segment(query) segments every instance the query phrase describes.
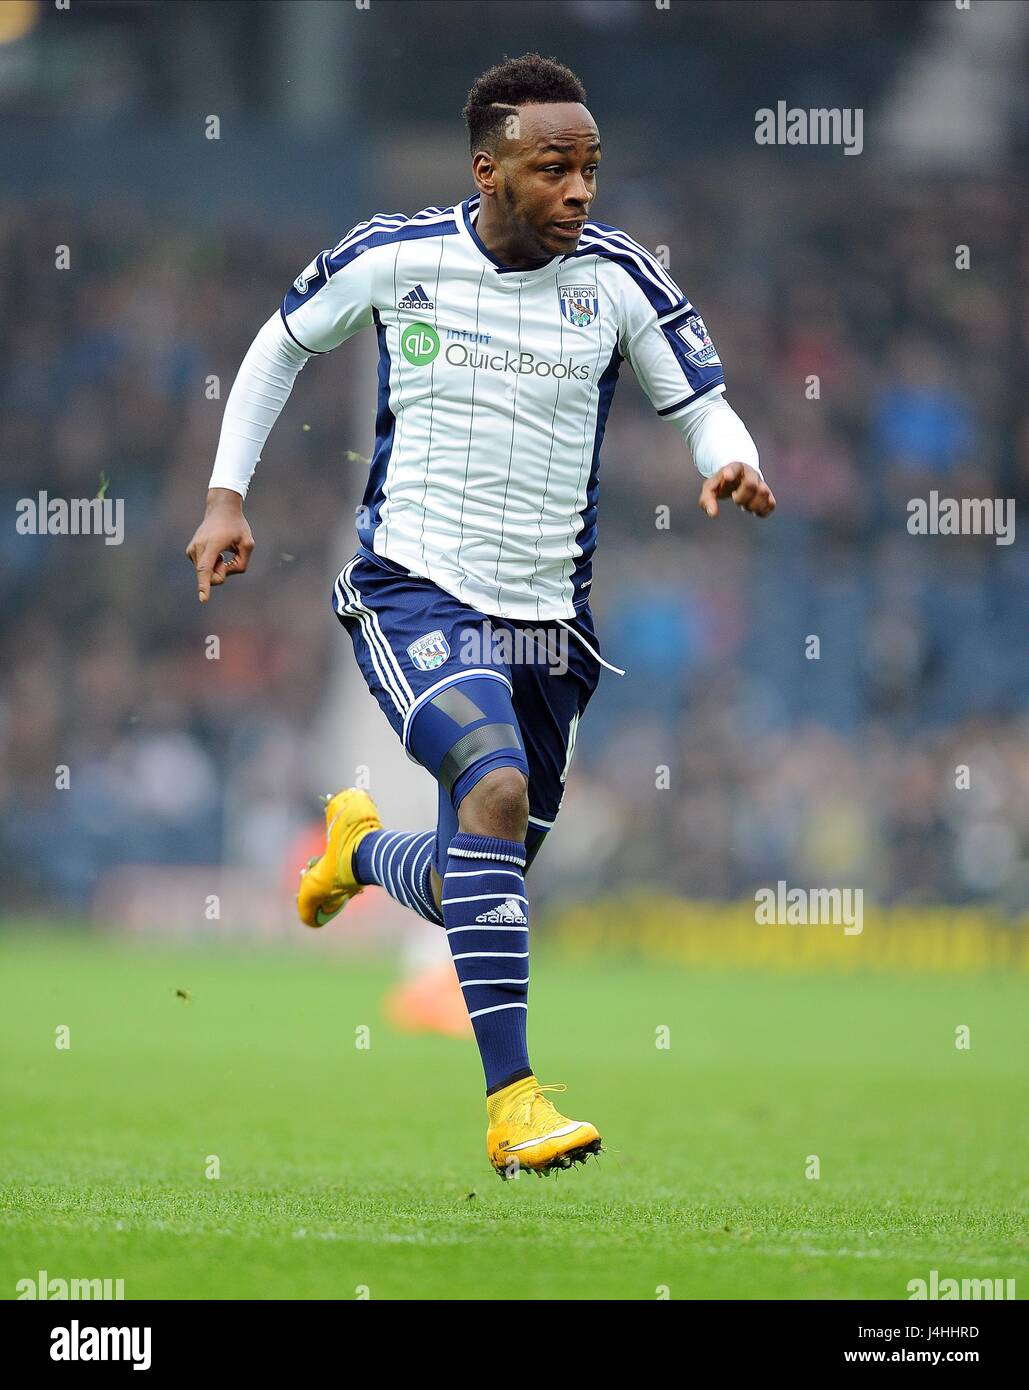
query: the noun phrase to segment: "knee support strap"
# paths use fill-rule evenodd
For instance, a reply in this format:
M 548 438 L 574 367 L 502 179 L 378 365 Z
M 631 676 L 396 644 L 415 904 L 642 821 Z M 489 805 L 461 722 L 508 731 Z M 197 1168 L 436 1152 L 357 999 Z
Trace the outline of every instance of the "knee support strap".
M 434 775 L 456 808 L 471 788 L 489 771 L 502 766 L 516 767 L 528 778 L 528 764 L 507 680 L 499 675 L 472 673 L 465 677 L 460 676 L 420 702 L 409 717 L 406 740 L 410 753 Z

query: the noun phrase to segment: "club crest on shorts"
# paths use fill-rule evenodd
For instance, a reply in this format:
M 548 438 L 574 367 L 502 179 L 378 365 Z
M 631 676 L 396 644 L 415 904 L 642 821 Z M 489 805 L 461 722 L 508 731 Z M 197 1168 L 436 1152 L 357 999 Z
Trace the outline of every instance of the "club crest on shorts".
M 436 630 L 420 637 L 407 648 L 407 652 L 414 666 L 421 671 L 431 671 L 437 669 L 445 663 L 451 652 L 450 645 L 441 630 Z
M 580 285 L 576 286 L 559 286 L 559 293 L 562 316 L 575 327 L 587 327 L 597 319 L 599 311 L 598 291 L 595 285 Z

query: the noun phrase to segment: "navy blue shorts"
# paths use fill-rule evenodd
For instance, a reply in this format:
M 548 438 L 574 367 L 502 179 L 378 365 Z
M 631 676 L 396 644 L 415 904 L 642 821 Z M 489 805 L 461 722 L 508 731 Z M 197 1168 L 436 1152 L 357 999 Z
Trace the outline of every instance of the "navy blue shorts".
M 518 766 L 528 778 L 529 818 L 527 853 L 530 861 L 558 815 L 579 721 L 599 682 L 600 663 L 561 623 L 489 617 L 397 564 L 361 549 L 344 567 L 334 585 L 333 608 L 349 633 L 365 681 L 411 758 L 426 767 L 441 785 L 435 868 L 442 875 L 461 799 L 492 767 Z M 588 604 L 568 623 L 598 654 L 600 650 Z

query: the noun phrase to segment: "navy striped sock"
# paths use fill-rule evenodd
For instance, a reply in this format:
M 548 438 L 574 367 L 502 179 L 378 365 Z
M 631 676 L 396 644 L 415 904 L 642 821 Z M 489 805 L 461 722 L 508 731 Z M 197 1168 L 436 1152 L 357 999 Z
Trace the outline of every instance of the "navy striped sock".
M 528 908 L 524 882 L 525 845 L 500 838 L 457 832 L 450 844 L 442 895 L 443 913 L 448 939 L 482 1059 L 488 1093 L 531 1073 L 526 1040 L 528 977 Z
M 353 858 L 353 869 L 359 883 L 381 885 L 397 901 L 432 923 L 443 926 L 443 918 L 436 906 L 432 894 L 429 873 L 434 855 L 436 831 L 402 832 L 379 830 L 370 832 L 361 839 Z

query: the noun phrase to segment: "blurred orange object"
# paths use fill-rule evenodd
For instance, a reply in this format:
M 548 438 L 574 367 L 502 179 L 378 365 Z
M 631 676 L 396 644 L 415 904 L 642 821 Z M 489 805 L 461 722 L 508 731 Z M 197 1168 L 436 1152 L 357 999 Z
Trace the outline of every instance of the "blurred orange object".
M 453 962 L 448 961 L 429 968 L 393 987 L 386 995 L 383 1004 L 384 1017 L 398 1031 L 409 1033 L 438 1033 L 455 1038 L 472 1039 L 473 1032 Z

